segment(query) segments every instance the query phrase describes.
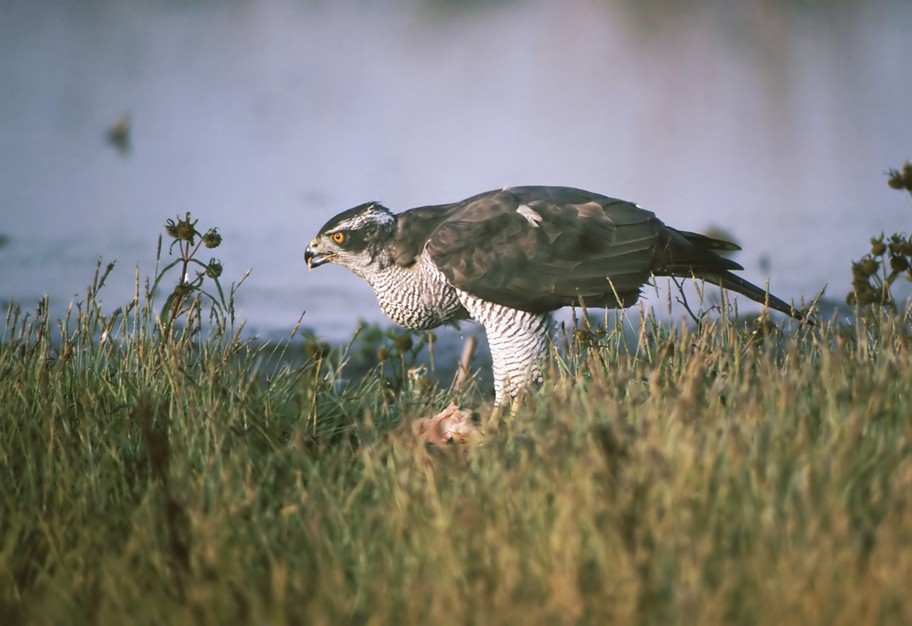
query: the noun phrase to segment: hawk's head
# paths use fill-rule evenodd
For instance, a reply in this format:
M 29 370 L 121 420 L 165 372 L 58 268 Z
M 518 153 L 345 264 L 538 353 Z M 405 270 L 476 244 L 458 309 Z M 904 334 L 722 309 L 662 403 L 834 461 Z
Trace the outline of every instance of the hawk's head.
M 379 203 L 369 202 L 343 212 L 329 220 L 310 243 L 305 252 L 305 261 L 311 269 L 328 262 L 335 263 L 347 267 L 355 273 L 363 276 L 384 253 L 388 253 L 388 249 L 396 230 L 396 218 L 394 214 Z

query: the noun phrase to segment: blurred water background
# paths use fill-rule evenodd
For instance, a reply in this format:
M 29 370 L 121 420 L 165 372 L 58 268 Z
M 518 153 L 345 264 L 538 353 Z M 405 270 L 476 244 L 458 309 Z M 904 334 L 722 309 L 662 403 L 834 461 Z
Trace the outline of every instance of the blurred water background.
M 203 228 L 218 226 L 225 240 L 218 250 L 226 283 L 253 269 L 239 296 L 239 311 L 250 331 L 265 337 L 286 334 L 304 310 L 305 324 L 330 341 L 347 339 L 360 320 L 384 321 L 368 286 L 339 267 L 308 273 L 302 259 L 305 245 L 329 216 L 366 200 L 380 200 L 395 210 L 456 200 L 490 188 L 526 184 L 572 185 L 635 201 L 682 230 L 722 227 L 744 246 L 745 276 L 787 299 L 811 298 L 827 283 L 827 296 L 840 301 L 850 287 L 850 260 L 866 253 L 870 234 L 910 229 L 910 199 L 887 188 L 884 172 L 912 156 L 912 6 L 908 0 L 607 1 L 279 0 L 0 0 L 0 284 L 0 300 L 31 306 L 45 293 L 58 311 L 83 297 L 98 259 L 118 261 L 103 296 L 112 309 L 131 298 L 137 264 L 143 276 L 154 272 L 155 243 L 166 219 L 191 211 Z M 123 115 L 130 128 L 119 144 L 107 135 Z

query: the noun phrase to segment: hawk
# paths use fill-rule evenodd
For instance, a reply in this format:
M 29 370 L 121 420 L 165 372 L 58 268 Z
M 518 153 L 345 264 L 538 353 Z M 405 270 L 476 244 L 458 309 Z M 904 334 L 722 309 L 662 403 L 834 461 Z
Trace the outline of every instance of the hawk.
M 742 294 L 796 319 L 804 317 L 787 303 L 731 272 L 743 267 L 717 252 L 741 249 L 732 243 L 668 227 L 651 212 L 632 203 L 571 187 L 525 186 L 485 192 L 455 203 L 420 207 L 395 214 L 377 202 L 369 202 L 340 213 L 328 221 L 306 248 L 305 261 L 311 269 L 328 262 L 342 265 L 366 281 L 375 291 L 381 309 L 395 322 L 410 329 L 429 329 L 451 322 L 470 318 L 484 325 L 492 356 L 496 406 L 516 396 L 530 381 L 540 382 L 551 331 L 551 311 L 582 302 L 588 306 L 627 308 L 639 300 L 641 287 L 655 275 L 701 279 Z

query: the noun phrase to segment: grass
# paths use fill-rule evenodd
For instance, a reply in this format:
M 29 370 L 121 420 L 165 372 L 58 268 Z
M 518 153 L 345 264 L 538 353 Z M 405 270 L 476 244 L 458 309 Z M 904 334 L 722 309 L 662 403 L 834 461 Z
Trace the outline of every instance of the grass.
M 0 624 L 21 624 L 388 624 L 912 624 L 912 378 L 912 313 L 882 313 L 802 329 L 791 323 L 764 336 L 739 323 L 705 319 L 695 330 L 629 314 L 602 328 L 572 333 L 570 355 L 557 360 L 544 387 L 525 401 L 514 415 L 494 422 L 479 396 L 425 385 L 389 387 L 379 369 L 343 388 L 337 358 L 320 348 L 289 359 L 293 347 L 254 346 L 220 316 L 210 326 L 200 323 L 198 298 L 169 329 L 160 323 L 151 295 L 140 289 L 126 308 L 107 314 L 97 302 L 105 272 L 99 273 L 82 304 L 60 323 L 49 319 L 46 304 L 30 315 L 9 306 L 0 352 Z M 481 445 L 428 448 L 411 431 L 411 421 L 438 411 L 453 397 L 479 410 L 486 437 Z

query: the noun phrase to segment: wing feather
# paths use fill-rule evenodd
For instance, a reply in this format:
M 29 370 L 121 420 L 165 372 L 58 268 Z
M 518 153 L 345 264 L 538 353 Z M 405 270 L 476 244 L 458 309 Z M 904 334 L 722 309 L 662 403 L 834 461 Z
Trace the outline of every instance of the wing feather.
M 611 306 L 628 305 L 638 298 L 640 286 L 650 277 L 658 241 L 657 235 L 665 227 L 653 214 L 630 203 L 571 188 L 520 187 L 481 194 L 449 208 L 448 215 L 428 234 L 427 249 L 431 258 L 453 285 L 483 299 L 514 308 L 539 312 L 577 303 L 581 297 L 588 303 Z M 537 213 L 541 220 L 529 219 L 528 208 Z M 615 291 L 622 297 L 618 304 Z M 518 211 L 523 205 L 525 213 Z
M 406 219 L 422 226 L 414 230 L 402 259 L 414 259 L 424 248 L 452 285 L 483 299 L 509 307 L 534 312 L 545 312 L 583 301 L 592 306 L 625 307 L 638 300 L 641 286 L 653 276 L 695 277 L 714 282 L 799 319 L 804 318 L 783 301 L 730 272 L 744 268 L 715 252 L 740 249 L 736 244 L 665 226 L 653 213 L 628 202 L 577 189 L 562 187 L 518 187 L 483 193 L 455 204 L 414 209 Z
M 455 205 L 448 204 L 419 207 L 404 212 L 397 215 L 397 232 L 391 246 L 391 251 L 394 262 L 398 265 L 409 266 L 415 262 L 425 246 L 431 233 L 454 211 Z

